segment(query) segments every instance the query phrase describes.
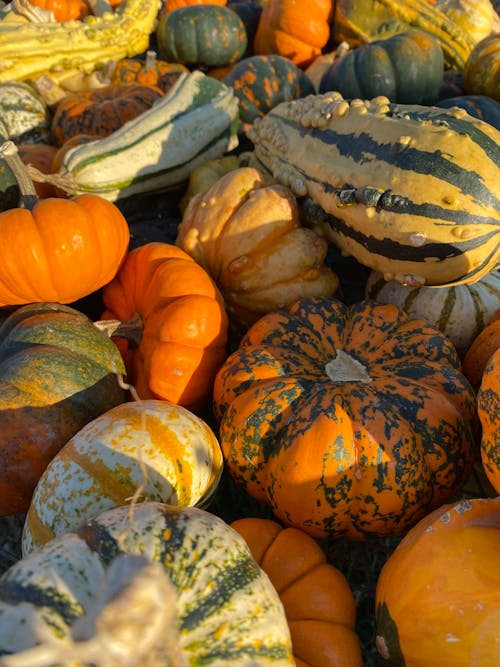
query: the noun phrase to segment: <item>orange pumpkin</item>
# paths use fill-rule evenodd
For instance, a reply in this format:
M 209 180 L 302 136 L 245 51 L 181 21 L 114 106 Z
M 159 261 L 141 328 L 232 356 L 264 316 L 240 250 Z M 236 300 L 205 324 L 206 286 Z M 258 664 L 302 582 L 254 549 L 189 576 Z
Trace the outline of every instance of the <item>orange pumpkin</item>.
M 200 5 L 207 4 L 220 6 L 224 6 L 227 4 L 227 0 L 162 0 L 162 3 L 159 15 L 160 18 L 162 16 L 166 13 L 175 9 L 187 6 L 194 5 Z
M 497 348 L 488 361 L 482 374 L 482 379 L 477 393 L 478 413 L 481 425 L 481 445 L 480 450 L 483 467 L 488 479 L 498 494 L 500 494 L 500 349 Z
M 497 349 L 500 348 L 500 311 L 496 311 L 489 320 L 487 324 L 483 329 L 473 340 L 466 352 L 463 361 L 463 371 L 465 375 L 471 383 L 476 389 L 480 386 L 484 370 L 490 358 Z
M 13 142 L 5 142 L 1 148 L 1 153 L 18 180 L 25 207 L 11 209 L 0 213 L 0 252 L 2 259 L 0 266 L 0 306 L 7 306 L 46 301 L 62 303 L 71 303 L 94 292 L 112 279 L 116 273 L 127 251 L 130 235 L 127 222 L 118 207 L 96 195 L 86 194 L 70 199 L 55 198 L 38 199 L 32 182 Z
M 28 0 L 31 4 L 46 10 L 49 10 L 53 12 L 55 20 L 61 23 L 72 20 L 80 20 L 92 13 L 87 0 Z
M 337 568 L 327 562 L 326 556 L 316 541 L 304 532 L 295 528 L 282 528 L 277 522 L 262 518 L 242 518 L 230 524 L 245 540 L 254 558 L 267 575 L 279 595 L 284 608 L 291 635 L 294 656 L 297 667 L 362 667 L 360 644 L 355 633 L 355 600 L 346 578 Z
M 135 118 L 151 107 L 156 100 L 163 96 L 163 92 L 157 87 L 136 83 L 111 85 L 96 89 L 78 91 L 63 98 L 56 106 L 51 123 L 52 136 L 57 146 L 61 146 L 68 139 L 77 134 L 88 134 L 98 137 L 107 136 L 117 130 L 126 122 Z
M 271 507 L 277 518 L 318 538 L 343 537 L 359 540 L 369 537 L 401 535 L 421 517 L 460 491 L 470 474 L 474 443 L 472 429 L 476 419 L 475 394 L 460 369 L 460 361 L 452 342 L 437 329 L 421 320 L 413 320 L 398 307 L 363 301 L 348 307 L 336 298 L 303 298 L 288 308 L 264 315 L 247 331 L 238 349 L 227 358 L 214 380 L 214 410 L 219 423 L 219 437 L 229 474 L 255 499 Z
M 466 500 L 443 506 L 421 520 L 403 539 L 383 566 L 377 584 L 375 597 L 377 634 L 376 643 L 381 655 L 393 665 L 406 665 L 414 667 L 452 666 L 457 667 L 493 667 L 500 664 L 500 569 L 497 564 L 500 547 L 500 497 Z
M 111 84 L 118 85 L 132 83 L 138 83 L 144 85 L 156 86 L 162 90 L 162 92 L 166 93 L 183 73 L 189 73 L 187 67 L 179 63 L 171 63 L 158 59 L 155 51 L 148 50 L 143 59 L 131 58 L 124 58 L 116 62 L 111 79 Z
M 206 271 L 181 249 L 168 243 L 152 242 L 131 251 L 114 279 L 102 289 L 102 298 L 107 310 L 103 316 L 104 320 L 114 319 L 126 323 L 137 323 L 136 333 L 140 339 L 135 349 L 125 343 L 119 329 L 115 333 L 121 339 L 129 381 L 133 384 L 141 398 L 158 398 L 168 400 L 194 410 L 204 405 L 211 393 L 214 376 L 226 356 L 227 328 L 228 322 L 221 294 Z
M 269 0 L 264 4 L 257 28 L 254 40 L 254 53 L 260 55 L 275 54 L 289 58 L 293 63 L 302 68 L 308 66 L 321 52 L 328 40 L 330 33 L 330 22 L 333 10 L 333 3 L 329 0 L 317 0 L 313 2 L 306 0 Z

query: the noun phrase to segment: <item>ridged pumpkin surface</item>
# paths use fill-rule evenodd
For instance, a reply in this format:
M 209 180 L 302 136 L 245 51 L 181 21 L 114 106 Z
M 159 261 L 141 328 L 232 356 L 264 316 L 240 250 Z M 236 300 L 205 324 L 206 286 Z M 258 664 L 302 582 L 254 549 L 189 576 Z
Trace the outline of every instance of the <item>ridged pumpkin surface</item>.
M 133 508 L 125 506 L 103 513 L 78 530 L 55 539 L 15 564 L 0 578 L 0 656 L 32 647 L 37 641 L 36 632 L 41 628 L 52 641 L 68 638 L 72 625 L 84 614 L 99 595 L 102 579 L 114 559 L 122 554 L 142 554 L 147 558 L 162 565 L 177 592 L 177 617 L 180 641 L 180 651 L 184 664 L 211 667 L 245 667 L 273 665 L 277 667 L 294 666 L 289 630 L 280 600 L 273 586 L 253 558 L 244 540 L 221 519 L 199 508 L 181 508 L 147 501 Z M 25 602 L 23 632 L 19 632 L 19 606 Z M 138 627 L 136 641 L 140 642 L 144 627 Z M 138 617 L 143 626 L 153 620 Z
M 220 423 L 219 438 L 230 473 L 253 497 L 271 506 L 278 518 L 317 537 L 346 537 L 354 539 L 403 533 L 423 515 L 456 493 L 470 474 L 472 439 L 471 426 L 475 417 L 475 394 L 460 370 L 459 358 L 451 342 L 438 330 L 419 320 L 412 320 L 398 307 L 362 301 L 349 308 L 338 300 L 318 297 L 300 300 L 286 310 L 265 315 L 249 329 L 237 350 L 222 365 L 214 384 L 214 407 Z
M 498 632 L 500 625 L 500 571 L 498 567 L 498 555 L 500 548 L 500 497 L 494 498 L 477 498 L 444 505 L 420 521 L 403 539 L 384 565 L 377 584 L 375 602 L 376 606 L 377 646 L 382 656 L 392 665 L 419 667 L 493 667 L 500 664 L 500 645 Z
M 118 384 L 116 373 L 125 373 L 122 359 L 114 344 L 82 313 L 61 304 L 45 304 L 24 305 L 9 316 L 0 329 L 0 515 L 19 514 L 27 511 L 36 484 L 49 462 L 68 440 L 88 422 L 125 399 L 125 394 Z
M 214 433 L 203 420 L 182 407 L 161 400 L 150 400 L 123 403 L 107 411 L 85 426 L 69 440 L 50 462 L 37 484 L 24 525 L 22 547 L 25 555 L 54 537 L 77 529 L 81 524 L 108 509 L 128 503 L 138 493 L 138 500 L 153 500 L 179 506 L 204 506 L 215 490 L 222 471 L 222 453 Z

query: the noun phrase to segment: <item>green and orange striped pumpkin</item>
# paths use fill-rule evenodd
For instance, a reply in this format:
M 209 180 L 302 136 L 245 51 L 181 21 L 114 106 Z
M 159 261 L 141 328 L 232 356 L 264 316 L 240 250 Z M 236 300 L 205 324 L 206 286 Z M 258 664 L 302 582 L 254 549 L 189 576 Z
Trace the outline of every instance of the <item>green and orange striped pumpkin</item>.
M 472 426 L 476 417 L 474 392 L 462 372 L 454 346 L 439 330 L 420 320 L 412 320 L 398 307 L 364 300 L 350 307 L 333 298 L 317 297 L 301 299 L 287 309 L 265 315 L 248 330 L 238 349 L 230 355 L 217 374 L 214 386 L 214 406 L 219 425 L 219 439 L 229 472 L 250 496 L 269 506 L 284 523 L 304 530 L 315 537 L 344 537 L 359 540 L 365 537 L 402 534 L 423 515 L 457 493 L 470 473 L 473 443 Z

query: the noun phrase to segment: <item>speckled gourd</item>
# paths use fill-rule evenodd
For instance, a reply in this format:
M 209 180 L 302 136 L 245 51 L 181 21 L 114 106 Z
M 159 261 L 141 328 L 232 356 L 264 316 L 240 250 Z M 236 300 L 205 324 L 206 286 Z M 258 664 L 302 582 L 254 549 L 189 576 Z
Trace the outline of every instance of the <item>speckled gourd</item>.
M 352 255 L 361 263 L 384 274 L 385 279 L 412 285 L 446 285 L 475 282 L 496 267 L 500 256 L 500 131 L 459 108 L 449 109 L 390 103 L 385 97 L 347 102 L 337 91 L 282 103 L 254 122 L 247 135 L 254 144 L 256 157 L 270 170 L 277 181 L 289 186 L 297 196 L 312 198 L 322 213 L 318 228 L 345 253 Z

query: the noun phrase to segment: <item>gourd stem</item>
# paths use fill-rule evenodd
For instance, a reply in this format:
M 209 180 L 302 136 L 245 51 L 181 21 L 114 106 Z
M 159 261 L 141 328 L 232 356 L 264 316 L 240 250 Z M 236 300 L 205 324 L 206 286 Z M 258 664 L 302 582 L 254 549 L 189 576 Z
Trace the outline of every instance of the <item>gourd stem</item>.
M 325 372 L 333 383 L 349 382 L 357 382 L 368 383 L 372 381 L 364 365 L 342 349 L 336 350 L 336 356 L 325 365 Z
M 144 67 L 146 70 L 150 70 L 155 68 L 156 66 L 156 60 L 157 56 L 155 51 L 153 50 L 147 50 L 145 58 Z
M 124 338 L 136 349 L 139 345 L 141 340 L 144 327 L 143 320 L 140 315 L 136 313 L 130 320 L 122 321 L 118 319 L 103 320 L 93 321 L 94 326 L 111 338 L 112 336 Z
M 0 145 L 0 158 L 4 159 L 17 181 L 21 194 L 21 207 L 25 208 L 31 211 L 38 201 L 38 198 L 34 184 L 28 172 L 27 168 L 19 155 L 18 149 L 16 145 L 13 141 L 7 140 Z

